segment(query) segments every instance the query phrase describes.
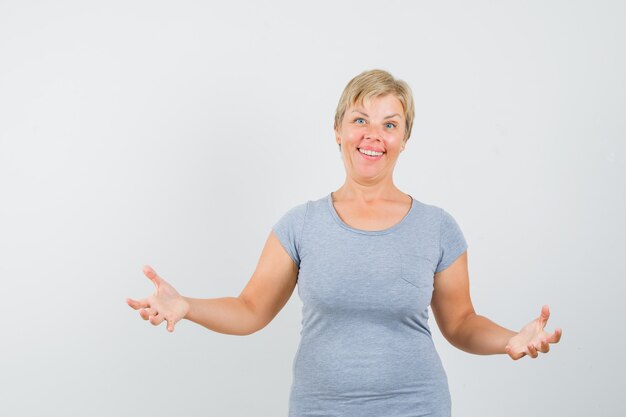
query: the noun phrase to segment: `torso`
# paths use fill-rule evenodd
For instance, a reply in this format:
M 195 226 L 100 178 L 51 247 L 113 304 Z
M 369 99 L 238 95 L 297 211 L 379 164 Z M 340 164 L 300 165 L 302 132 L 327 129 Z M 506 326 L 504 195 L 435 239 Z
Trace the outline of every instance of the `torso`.
M 352 204 L 336 203 L 346 223 L 340 219 L 330 195 L 298 206 L 288 219 L 293 219 L 276 230 L 300 260 L 297 287 L 303 305 L 301 340 L 292 364 L 293 374 L 289 411 L 289 417 L 338 416 L 348 417 L 411 416 L 450 417 L 450 397 L 446 374 L 434 345 L 428 323 L 430 301 L 433 293 L 434 272 L 438 265 L 440 242 L 440 210 L 397 192 L 398 202 L 390 203 L 383 200 L 360 209 Z
M 336 201 L 333 192 L 333 205 L 341 220 L 349 226 L 359 230 L 374 231 L 383 230 L 393 226 L 398 223 L 406 216 L 410 209 L 412 204 L 412 197 L 405 193 L 401 199 L 395 200 L 390 200 L 374 203 L 368 206 L 358 205 L 348 201 Z

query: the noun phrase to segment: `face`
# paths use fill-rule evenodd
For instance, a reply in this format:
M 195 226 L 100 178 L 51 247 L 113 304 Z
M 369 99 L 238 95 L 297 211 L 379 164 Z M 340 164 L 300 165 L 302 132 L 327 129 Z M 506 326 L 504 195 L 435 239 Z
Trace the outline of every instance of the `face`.
M 387 95 L 369 100 L 359 105 L 348 107 L 344 115 L 340 129 L 335 128 L 336 142 L 341 145 L 342 155 L 347 174 L 356 180 L 367 181 L 385 179 L 392 176 L 393 169 L 400 153 L 404 150 L 406 122 L 401 102 L 394 95 Z M 364 154 L 363 150 L 369 154 Z

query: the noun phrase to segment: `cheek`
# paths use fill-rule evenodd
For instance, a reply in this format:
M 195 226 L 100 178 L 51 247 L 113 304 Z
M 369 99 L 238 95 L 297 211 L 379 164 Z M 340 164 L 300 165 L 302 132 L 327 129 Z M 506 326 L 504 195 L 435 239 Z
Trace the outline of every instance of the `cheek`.
M 343 134 L 342 136 L 344 140 L 348 142 L 353 143 L 360 141 L 362 135 L 359 131 L 358 129 L 348 128 L 343 130 Z
M 404 141 L 404 131 L 397 131 L 390 135 L 389 140 L 394 143 L 394 145 L 400 147 L 403 145 Z

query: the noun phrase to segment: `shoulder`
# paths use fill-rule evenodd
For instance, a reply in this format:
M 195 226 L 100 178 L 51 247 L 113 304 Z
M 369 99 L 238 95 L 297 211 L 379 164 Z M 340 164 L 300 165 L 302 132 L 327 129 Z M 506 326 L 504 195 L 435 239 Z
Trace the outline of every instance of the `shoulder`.
M 420 217 L 429 223 L 439 226 L 440 230 L 444 230 L 457 227 L 459 227 L 451 210 L 445 209 L 438 205 L 425 203 L 414 198 L 412 202 L 416 205 L 415 210 L 419 213 Z
M 437 205 L 433 204 L 426 203 L 417 199 L 413 197 L 413 204 L 415 205 L 415 209 L 420 215 L 429 219 L 429 220 L 439 222 L 443 216 L 449 214 L 444 209 Z
M 306 217 L 307 213 L 312 213 L 320 210 L 325 209 L 328 204 L 328 195 L 319 198 L 314 200 L 308 200 L 304 202 L 297 204 L 286 211 L 285 216 L 300 218 Z
M 280 218 L 273 227 L 275 228 L 289 228 L 303 223 L 306 217 L 306 215 L 310 201 L 308 201 L 296 205 L 292 207 L 282 214 Z
M 301 217 L 305 215 L 311 201 L 310 200 L 305 202 L 297 204 L 286 211 L 285 214 L 287 216 L 297 217 Z
M 278 223 L 303 224 L 307 218 L 311 216 L 311 214 L 321 209 L 327 201 L 327 197 L 322 197 L 315 200 L 308 200 L 293 206 L 284 212 Z

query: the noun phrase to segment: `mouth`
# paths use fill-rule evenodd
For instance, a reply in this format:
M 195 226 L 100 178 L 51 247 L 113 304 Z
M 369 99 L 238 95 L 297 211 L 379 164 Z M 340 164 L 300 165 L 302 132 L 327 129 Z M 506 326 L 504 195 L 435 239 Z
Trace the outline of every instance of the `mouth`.
M 366 159 L 371 160 L 377 160 L 381 158 L 385 154 L 384 150 L 379 152 L 370 150 L 366 150 L 359 148 L 358 149 L 359 153 Z

